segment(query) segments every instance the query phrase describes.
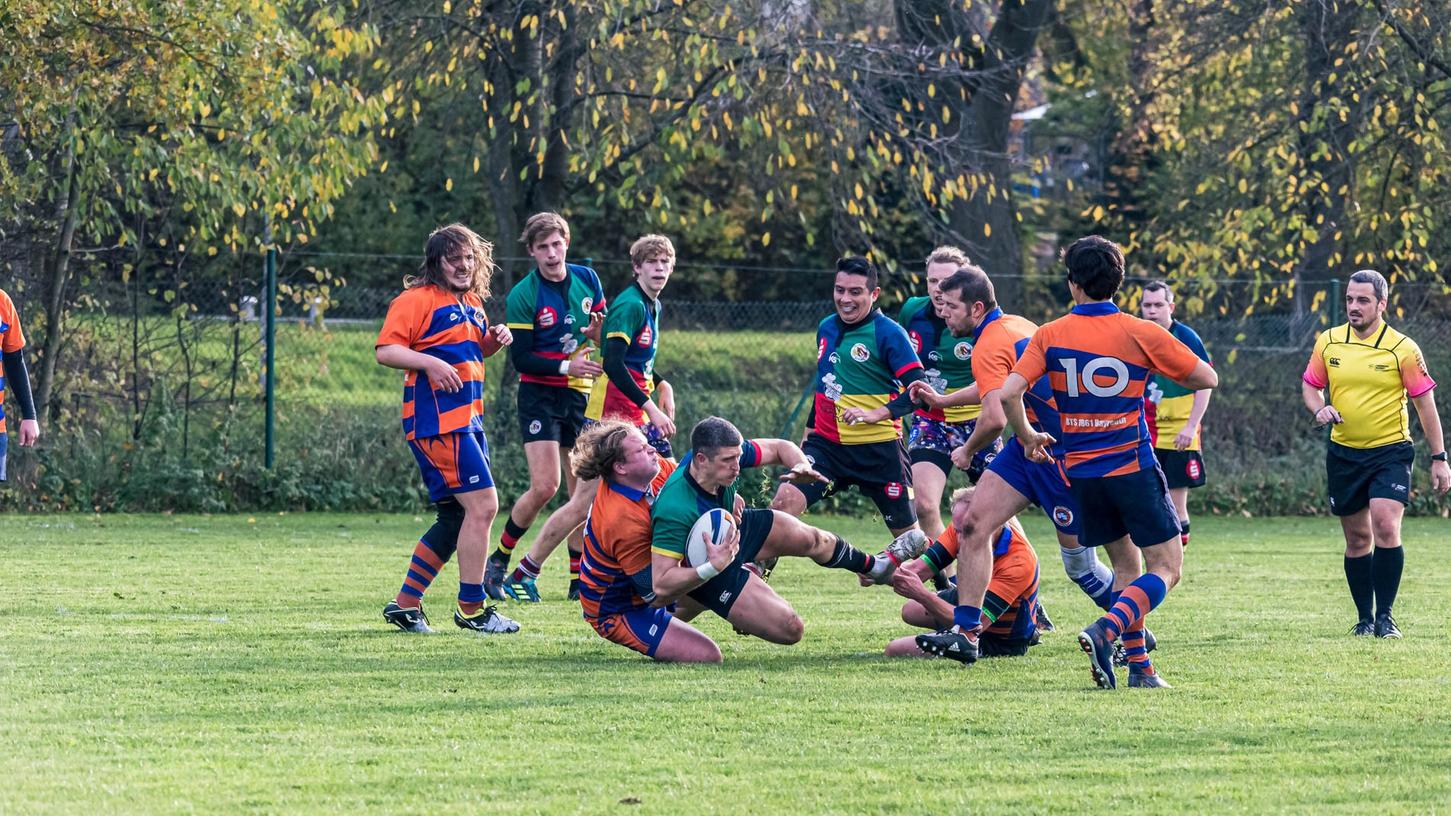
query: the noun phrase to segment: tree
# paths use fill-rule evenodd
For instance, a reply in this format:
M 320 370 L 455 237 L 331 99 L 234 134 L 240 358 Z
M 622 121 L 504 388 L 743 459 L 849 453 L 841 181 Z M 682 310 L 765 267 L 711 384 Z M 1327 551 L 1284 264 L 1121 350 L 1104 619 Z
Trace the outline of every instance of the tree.
M 381 103 L 363 96 L 344 71 L 376 42 L 370 27 L 345 25 L 342 13 L 332 7 L 312 8 L 293 0 L 224 0 L 203 9 L 180 0 L 54 3 L 15 0 L 0 15 L 7 46 L 0 58 L 0 202 L 0 228 L 8 248 L 3 261 L 23 278 L 37 279 L 43 299 L 37 327 L 42 335 L 36 401 L 53 409 L 57 366 L 64 350 L 67 313 L 79 293 L 77 255 L 97 252 L 126 253 L 125 275 L 158 252 L 174 264 L 183 256 L 204 257 L 262 247 L 265 226 L 280 244 L 304 243 L 352 180 L 367 171 L 376 153 L 370 130 L 384 119 Z

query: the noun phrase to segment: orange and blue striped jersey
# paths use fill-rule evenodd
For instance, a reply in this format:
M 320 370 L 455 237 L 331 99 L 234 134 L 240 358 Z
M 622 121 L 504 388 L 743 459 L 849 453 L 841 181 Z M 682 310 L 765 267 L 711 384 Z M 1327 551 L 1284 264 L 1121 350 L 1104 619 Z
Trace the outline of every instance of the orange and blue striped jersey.
M 1436 387 L 1415 341 L 1383 323 L 1381 329 L 1365 339 L 1357 337 L 1348 323 L 1320 333 L 1303 377 L 1305 382 L 1318 389 L 1329 389 L 1328 402 L 1338 410 L 1344 421 L 1332 426 L 1330 439 L 1337 444 L 1360 449 L 1373 448 L 1410 440 L 1407 398 L 1418 397 Z
M 622 340 L 627 344 L 623 362 L 629 376 L 644 394 L 649 395 L 654 391 L 653 371 L 659 336 L 659 319 L 661 308 L 659 300 L 648 296 L 636 281 L 614 299 L 602 327 L 603 339 L 607 346 L 612 339 Z M 647 419 L 643 409 L 612 383 L 608 374 L 595 379 L 586 409 L 586 417 L 593 420 L 618 419 L 637 425 L 645 424 Z
M 473 292 L 457 295 L 430 284 L 407 289 L 391 302 L 375 346 L 398 345 L 446 361 L 454 367 L 464 385 L 456 394 L 434 390 L 427 376 L 416 370 L 406 370 L 403 393 L 402 424 L 408 441 L 451 433 L 482 431 L 483 402 L 482 398 L 485 375 L 483 344 L 489 326 L 481 298 Z
M 651 505 L 677 466 L 670 460 L 659 457 L 660 468 L 647 492 L 601 480 L 584 526 L 583 541 L 584 547 L 580 565 L 580 598 L 584 615 L 588 620 L 620 613 L 648 604 L 637 591 L 630 577 L 651 566 Z
M 8 294 L 0 289 L 0 352 L 8 353 L 20 350 L 26 345 L 17 310 Z M 6 418 L 4 408 L 4 401 L 6 386 L 3 369 L 0 369 L 0 433 L 6 432 Z
M 993 308 L 975 330 L 972 363 L 973 375 L 983 398 L 1001 388 L 1038 328 L 1032 321 L 1017 315 L 1006 315 L 998 308 Z M 1061 440 L 1058 410 L 1049 383 L 1032 383 L 1024 398 L 1028 418 L 1034 427 Z M 1052 452 L 1057 456 L 1058 450 L 1056 444 Z
M 972 343 L 969 337 L 954 337 L 943 319 L 938 315 L 929 296 L 910 298 L 903 306 L 897 319 L 908 335 L 914 350 L 925 367 L 924 378 L 938 393 L 949 394 L 967 387 L 974 382 L 972 372 Z M 975 419 L 980 415 L 981 405 L 966 405 L 944 409 L 922 408 L 915 413 L 929 419 L 957 423 Z
M 900 420 L 889 418 L 879 422 L 848 425 L 841 418 L 847 408 L 876 409 L 886 406 L 901 390 L 900 378 L 912 369 L 921 369 L 922 365 L 905 330 L 878 309 L 874 310 L 857 324 L 847 325 L 834 313 L 819 323 L 817 335 L 818 354 L 812 427 L 815 433 L 834 443 L 845 445 L 867 444 L 901 439 Z
M 1196 391 L 1184 387 L 1161 374 L 1156 373 L 1150 377 L 1145 396 L 1146 420 L 1154 448 L 1173 451 L 1177 435 L 1184 429 L 1191 414 Z M 1179 321 L 1172 321 L 1168 331 L 1189 348 L 1203 361 L 1212 364 L 1212 360 L 1201 339 L 1195 331 Z M 1196 428 L 1194 436 L 1187 450 L 1197 451 L 1201 449 L 1200 429 Z
M 506 323 L 510 329 L 531 331 L 532 348 L 526 351 L 558 365 L 564 360 L 582 356 L 589 352 L 591 341 L 582 334 L 592 315 L 605 310 L 606 302 L 596 270 L 584 266 L 566 263 L 566 277 L 558 282 L 547 280 L 535 269 L 510 290 L 506 303 Z M 566 387 L 588 394 L 594 378 L 575 378 L 560 374 L 521 373 L 520 380 L 555 387 Z
M 1036 552 L 1016 522 L 1010 522 L 1000 529 L 993 542 L 993 565 L 984 608 L 995 613 L 997 617 L 983 629 L 985 633 L 1016 639 L 1031 637 L 1034 627 L 1039 575 Z M 937 573 L 956 560 L 960 544 L 955 528 L 949 525 L 923 555 Z
M 1158 324 L 1122 313 L 1112 302 L 1094 302 L 1075 306 L 1068 315 L 1044 325 L 1035 333 L 1013 370 L 1031 383 L 1048 382 L 1061 417 L 1063 462 L 1068 478 L 1117 476 L 1157 467 L 1144 412 L 1144 397 L 1148 376 L 1157 371 L 1178 382 L 1189 376 L 1201 361 L 1197 355 Z

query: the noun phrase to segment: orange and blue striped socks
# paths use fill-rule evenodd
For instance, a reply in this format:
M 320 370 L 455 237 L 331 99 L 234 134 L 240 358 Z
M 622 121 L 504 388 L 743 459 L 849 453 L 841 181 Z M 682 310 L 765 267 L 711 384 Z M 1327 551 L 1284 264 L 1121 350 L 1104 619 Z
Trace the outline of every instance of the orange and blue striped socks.
M 429 545 L 426 540 L 420 540 L 415 547 L 399 593 L 395 597 L 395 601 L 401 608 L 420 608 L 423 596 L 446 562 L 447 558 L 441 558 Z
M 1130 672 L 1151 675 L 1156 673 L 1147 652 L 1145 642 L 1144 622 L 1141 618 L 1121 634 Z
M 1117 639 L 1131 631 L 1136 623 L 1140 623 L 1149 612 L 1163 601 L 1167 593 L 1167 585 L 1160 577 L 1152 573 L 1146 573 L 1137 579 L 1120 593 L 1119 597 L 1107 614 L 1099 619 L 1110 639 Z M 1128 644 L 1126 639 L 1125 648 Z

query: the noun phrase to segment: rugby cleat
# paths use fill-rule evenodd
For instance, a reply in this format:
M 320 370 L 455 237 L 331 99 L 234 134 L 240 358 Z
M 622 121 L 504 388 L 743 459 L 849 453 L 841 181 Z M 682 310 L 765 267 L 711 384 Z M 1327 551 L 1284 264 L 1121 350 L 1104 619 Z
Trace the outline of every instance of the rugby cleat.
M 1114 645 L 1113 660 L 1116 667 L 1122 668 L 1129 665 L 1126 651 L 1121 641 L 1116 641 Z M 1157 641 L 1151 630 L 1144 628 L 1145 644 L 1145 653 L 1154 651 L 1157 646 Z
M 1035 612 L 1035 626 L 1040 630 L 1044 632 L 1053 632 L 1056 628 L 1049 617 L 1043 604 L 1039 602 L 1036 607 Z
M 1377 635 L 1375 624 L 1369 619 L 1362 619 L 1350 629 L 1350 634 L 1357 637 L 1366 637 Z
M 541 598 L 537 588 L 535 579 L 524 577 L 516 579 L 511 576 L 503 585 L 503 591 L 515 602 L 539 603 Z
M 508 568 L 508 556 L 496 551 L 487 558 L 482 588 L 489 599 L 497 601 L 505 601 L 506 597 L 503 586 Z
M 580 581 L 577 577 L 570 580 L 567 593 L 567 600 L 572 601 L 578 601 L 580 598 Z
M 871 583 L 879 585 L 887 584 L 898 567 L 902 564 L 920 557 L 929 543 L 927 536 L 920 529 L 912 528 L 894 538 L 881 553 L 874 557 L 874 563 L 866 576 Z
M 1131 688 L 1172 688 L 1172 686 L 1157 673 L 1137 672 L 1130 669 L 1127 685 Z
M 967 665 L 975 663 L 979 656 L 979 649 L 976 637 L 962 632 L 955 626 L 935 633 L 916 635 L 915 644 L 924 652 L 930 655 L 952 659 Z
M 488 605 L 472 615 L 465 615 L 457 607 L 454 612 L 454 621 L 458 627 L 474 632 L 484 634 L 501 634 L 518 632 L 520 627 L 517 622 L 498 613 L 495 605 Z
M 403 608 L 395 601 L 390 601 L 385 606 L 383 613 L 385 620 L 406 632 L 418 634 L 431 634 L 435 631 L 429 625 L 428 620 L 421 606 L 414 608 Z
M 1101 623 L 1097 621 L 1078 634 L 1078 641 L 1081 648 L 1090 657 L 1093 678 L 1098 686 L 1105 689 L 1116 689 L 1116 681 L 1114 673 L 1113 657 L 1114 641 L 1108 637 Z
M 1379 638 L 1388 639 L 1399 639 L 1403 636 L 1400 631 L 1389 612 L 1380 613 L 1375 619 L 1374 624 L 1374 635 Z

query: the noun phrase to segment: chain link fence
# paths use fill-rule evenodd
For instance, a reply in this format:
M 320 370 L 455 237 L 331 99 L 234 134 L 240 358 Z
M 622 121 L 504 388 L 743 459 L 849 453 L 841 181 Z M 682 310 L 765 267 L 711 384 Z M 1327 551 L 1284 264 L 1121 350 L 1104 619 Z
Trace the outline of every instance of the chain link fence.
M 12 450 L 11 506 L 116 509 L 224 510 L 246 508 L 401 509 L 420 505 L 422 493 L 398 424 L 403 374 L 374 362 L 374 341 L 398 283 L 417 261 L 405 256 L 298 255 L 282 265 L 276 334 L 276 468 L 262 469 L 265 334 L 256 256 L 235 259 L 235 268 L 143 276 L 122 270 L 114 259 L 92 258 L 94 281 L 64 325 L 66 339 L 54 387 L 53 418 L 40 452 Z M 1222 378 L 1204 421 L 1205 454 L 1214 490 L 1196 492 L 1196 500 L 1217 511 L 1318 512 L 1324 431 L 1312 429 L 1301 404 L 1299 381 L 1317 331 L 1343 319 L 1339 289 L 1331 283 L 1291 293 L 1284 284 L 1214 281 L 1176 286 L 1179 317 L 1201 334 Z M 814 327 L 831 312 L 829 271 L 681 265 L 664 294 L 658 370 L 675 388 L 681 448 L 692 423 L 709 413 L 728 417 L 748 435 L 800 437 L 815 363 Z M 1441 282 L 1395 286 L 1390 322 L 1419 342 L 1433 375 L 1451 377 L 1451 291 Z M 514 404 L 515 376 L 501 353 L 487 365 L 488 434 L 502 502 L 510 502 L 527 484 Z M 1062 313 L 1068 300 L 1058 281 L 1029 277 L 1019 311 L 1041 322 Z M 881 304 L 890 316 L 923 285 L 906 274 L 885 279 Z M 609 295 L 628 285 L 629 262 L 596 262 Z M 487 310 L 493 322 L 502 321 L 507 278 L 498 277 Z M 1140 281 L 1129 282 L 1121 305 L 1136 309 Z M 18 297 L 33 342 L 29 303 Z M 744 299 L 761 292 L 773 299 Z

